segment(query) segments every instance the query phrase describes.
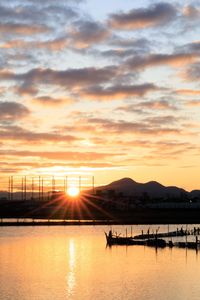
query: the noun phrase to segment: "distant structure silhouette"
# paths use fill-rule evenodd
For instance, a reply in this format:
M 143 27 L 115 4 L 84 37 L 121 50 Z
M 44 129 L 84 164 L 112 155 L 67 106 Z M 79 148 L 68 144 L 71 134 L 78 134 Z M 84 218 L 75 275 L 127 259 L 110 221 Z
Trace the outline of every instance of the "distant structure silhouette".
M 7 194 L 6 198 L 11 201 L 14 200 L 20 200 L 24 201 L 29 200 L 34 200 L 36 199 L 40 201 L 49 200 L 53 197 L 55 197 L 57 193 L 61 193 L 66 194 L 70 186 L 71 182 L 79 189 L 79 193 L 85 190 L 90 190 L 94 192 L 95 191 L 94 180 L 94 176 L 89 176 L 91 177 L 86 176 L 82 177 L 82 176 L 73 177 L 69 176 L 65 176 L 56 178 L 54 175 L 46 176 L 40 176 L 42 175 L 34 176 L 17 176 L 19 175 L 13 176 L 13 175 L 8 177 L 7 189 L 4 182 L 2 185 L 4 186 L 0 186 L 0 190 L 5 192 Z M 82 178 L 88 183 L 83 184 Z

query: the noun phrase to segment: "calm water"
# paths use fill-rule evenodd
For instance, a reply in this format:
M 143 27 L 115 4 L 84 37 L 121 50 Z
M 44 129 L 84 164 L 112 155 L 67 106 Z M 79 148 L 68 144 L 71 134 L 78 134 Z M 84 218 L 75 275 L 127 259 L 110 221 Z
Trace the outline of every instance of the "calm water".
M 141 300 L 186 300 L 200 299 L 200 254 L 193 250 L 170 248 L 156 250 L 142 246 L 115 246 L 107 249 L 103 232 L 111 227 L 103 226 L 80 226 L 66 227 L 22 227 L 0 228 L 0 299 L 5 300 L 61 300 L 72 299 L 81 300 L 88 299 Z M 146 230 L 149 226 L 133 226 L 133 233 L 140 233 L 142 229 Z M 113 229 L 125 233 L 125 226 L 113 226 Z M 167 227 L 161 226 L 160 231 L 167 231 Z M 170 230 L 174 229 L 171 225 Z

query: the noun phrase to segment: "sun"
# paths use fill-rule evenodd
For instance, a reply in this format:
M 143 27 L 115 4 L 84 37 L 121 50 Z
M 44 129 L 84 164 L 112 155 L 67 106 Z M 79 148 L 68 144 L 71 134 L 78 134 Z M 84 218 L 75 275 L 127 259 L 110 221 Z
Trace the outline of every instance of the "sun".
M 66 193 L 71 197 L 77 197 L 78 196 L 80 192 L 78 187 L 74 186 L 71 186 L 67 188 L 67 192 Z

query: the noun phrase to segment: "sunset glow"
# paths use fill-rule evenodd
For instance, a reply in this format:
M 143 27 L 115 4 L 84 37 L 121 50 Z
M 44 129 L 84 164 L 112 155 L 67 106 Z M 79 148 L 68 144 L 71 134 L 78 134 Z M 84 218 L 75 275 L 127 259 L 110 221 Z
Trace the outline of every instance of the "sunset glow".
M 67 195 L 69 195 L 71 197 L 77 197 L 78 196 L 80 192 L 78 187 L 74 186 L 71 186 L 67 188 Z
M 165 185 L 176 185 L 189 190 L 199 188 L 199 180 L 200 166 L 199 162 L 200 126 L 199 118 L 200 112 L 199 89 L 200 67 L 200 43 L 199 39 L 200 7 L 197 1 L 131 1 L 133 0 L 101 2 L 97 0 L 63 1 L 52 1 L 14 0 L 11 6 L 9 1 L 0 1 L 2 13 L 0 28 L 1 37 L 0 48 L 0 160 L 1 175 L 0 182 L 12 175 L 64 176 L 71 172 L 81 173 L 85 171 L 94 176 L 97 185 L 105 184 L 123 177 L 130 177 L 139 182 L 155 180 Z

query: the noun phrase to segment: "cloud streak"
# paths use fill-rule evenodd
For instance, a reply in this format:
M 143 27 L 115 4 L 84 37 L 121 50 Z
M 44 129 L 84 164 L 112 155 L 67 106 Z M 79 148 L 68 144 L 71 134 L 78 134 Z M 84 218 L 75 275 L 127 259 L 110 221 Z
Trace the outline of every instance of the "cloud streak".
M 125 30 L 133 30 L 146 28 L 151 27 L 155 27 L 159 26 L 164 25 L 174 20 L 177 15 L 177 9 L 172 5 L 168 3 L 160 2 L 161 3 L 154 4 L 146 8 L 143 8 L 133 9 L 126 13 L 122 12 L 116 13 L 111 15 L 109 20 L 109 24 L 112 28 L 116 29 Z
M 30 114 L 30 110 L 22 104 L 15 102 L 0 102 L 0 123 L 7 121 L 13 121 L 18 120 L 25 117 Z
M 150 92 L 156 91 L 160 88 L 153 84 L 149 83 L 143 83 L 145 84 L 137 85 L 116 85 L 111 87 L 105 88 L 100 87 L 102 86 L 96 86 L 98 87 L 93 86 L 90 88 L 81 91 L 80 94 L 87 97 L 95 99 L 99 99 L 103 98 L 108 99 L 120 99 L 125 97 L 136 96 L 142 96 Z
M 111 157 L 118 156 L 122 155 L 120 153 L 112 154 L 113 153 L 108 153 L 88 152 L 79 152 L 73 151 L 75 152 L 67 151 L 63 152 L 59 151 L 50 152 L 40 151 L 14 151 L 8 150 L 10 151 L 4 151 L 0 150 L 0 156 L 9 156 L 30 157 L 38 157 L 47 159 L 52 160 L 73 161 L 86 161 L 90 162 L 91 161 L 95 161 L 101 159 L 105 159 Z
M 18 126 L 7 126 L 3 125 L 5 126 L 0 126 L 0 136 L 1 140 L 7 140 L 24 141 L 32 143 L 39 143 L 43 142 L 43 144 L 50 142 L 53 143 L 70 143 L 81 140 L 79 139 L 81 138 L 73 136 L 69 134 L 62 134 L 59 132 L 36 132 L 29 130 L 23 128 Z
M 133 70 L 138 70 L 156 66 L 169 66 L 176 67 L 186 65 L 191 63 L 199 58 L 200 57 L 196 54 L 188 53 L 180 53 L 176 54 L 152 54 L 145 56 L 135 56 L 133 57 L 128 59 L 125 63 L 126 68 Z
M 101 83 L 108 81 L 114 76 L 116 75 L 116 68 L 111 66 L 110 68 L 109 66 L 104 68 L 97 68 L 93 67 L 89 68 L 69 69 L 61 71 L 54 70 L 50 69 L 43 69 L 41 68 L 33 69 L 25 73 L 16 73 L 5 71 L 0 72 L 0 78 L 3 80 L 12 80 L 16 81 L 20 83 L 21 81 L 21 88 L 26 88 L 30 86 L 32 87 L 36 84 L 56 85 L 64 87 L 68 87 L 72 88 L 82 86 L 86 86 L 94 84 Z

